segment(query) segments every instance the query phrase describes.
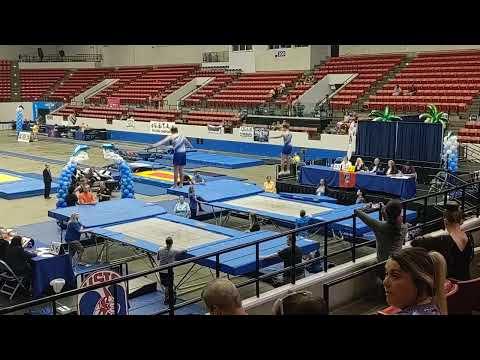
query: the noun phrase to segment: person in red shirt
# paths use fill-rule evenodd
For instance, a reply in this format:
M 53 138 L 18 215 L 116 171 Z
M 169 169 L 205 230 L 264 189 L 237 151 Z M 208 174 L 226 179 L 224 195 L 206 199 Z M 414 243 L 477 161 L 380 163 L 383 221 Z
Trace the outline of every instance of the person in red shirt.
M 81 187 L 80 191 L 77 195 L 78 199 L 78 203 L 81 205 L 94 205 L 98 202 L 95 196 L 91 191 L 89 185 L 85 185 Z

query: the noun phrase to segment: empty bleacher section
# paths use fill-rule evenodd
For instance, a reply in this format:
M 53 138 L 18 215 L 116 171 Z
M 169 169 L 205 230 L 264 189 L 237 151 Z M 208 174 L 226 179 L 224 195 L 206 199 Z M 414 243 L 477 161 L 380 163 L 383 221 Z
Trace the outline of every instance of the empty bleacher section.
M 189 76 L 199 67 L 195 65 L 174 65 L 160 66 L 156 67 L 151 70 L 146 72 L 126 85 L 112 92 L 109 96 L 119 98 L 121 104 L 145 104 L 152 100 L 161 99 L 190 80 Z
M 224 69 L 200 69 L 195 74 L 196 77 L 213 77 L 214 79 L 200 89 L 196 91 L 184 100 L 184 106 L 198 106 L 202 104 L 202 102 L 228 84 L 234 79 L 235 75 L 230 73 L 226 73 Z
M 286 105 L 288 101 L 288 97 L 290 97 L 291 101 L 293 101 L 297 99 L 313 86 L 313 84 L 309 84 L 297 83 L 292 90 L 288 91 L 288 93 L 283 95 L 278 99 L 274 102 L 280 105 Z
M 465 52 L 418 54 L 399 74 L 368 100 L 365 104 L 372 109 L 379 109 L 388 105 L 397 110 L 406 111 L 423 111 L 427 104 L 436 104 L 440 111 L 451 112 L 465 112 L 472 103 L 473 99 L 480 91 L 480 51 Z M 415 95 L 393 95 L 395 85 L 399 85 L 403 90 L 408 89 L 413 85 L 416 90 Z
M 332 58 L 322 66 L 315 70 L 315 75 L 318 80 L 329 74 L 359 74 L 349 83 L 333 97 L 331 99 L 330 103 L 333 109 L 342 109 L 347 108 L 353 104 L 359 98 L 367 92 L 374 83 L 384 78 L 386 74 L 393 70 L 395 67 L 401 63 L 405 56 L 403 55 L 371 55 L 366 56 L 352 56 Z
M 458 131 L 458 141 L 461 143 L 469 143 L 480 144 L 480 122 L 476 121 L 469 121 L 465 123 L 465 126 Z
M 61 69 L 37 69 L 27 70 L 20 70 L 21 90 L 21 96 L 24 101 L 33 101 L 45 98 L 58 82 L 64 78 L 67 73 L 67 70 Z
M 174 122 L 178 120 L 181 113 L 179 110 L 166 110 L 156 109 L 138 108 L 136 109 L 131 109 L 127 112 L 134 117 L 135 121 L 148 121 L 152 120 L 157 121 L 163 121 L 168 122 L 166 121 Z
M 233 81 L 227 86 L 211 96 L 207 101 L 207 106 L 212 107 L 226 108 L 255 107 L 264 104 L 272 98 L 271 90 L 277 88 L 283 83 L 287 87 L 293 84 L 300 76 L 301 72 L 295 71 L 290 72 L 265 72 L 259 73 L 243 74 Z
M 196 125 L 209 125 L 207 124 L 221 125 L 225 123 L 225 122 L 229 122 L 233 125 L 238 125 L 240 122 L 240 116 L 238 113 L 228 112 L 223 112 L 201 111 L 192 111 L 187 114 L 183 114 L 182 118 L 187 124 Z
M 53 100 L 58 100 L 69 101 L 75 96 L 83 92 L 92 86 L 104 79 L 106 74 L 111 71 L 108 69 L 79 69 L 73 71 L 65 80 L 61 82 L 59 86 L 47 97 Z
M 116 91 L 122 88 L 141 76 L 147 71 L 151 70 L 151 67 L 122 67 L 115 70 L 107 74 L 106 78 L 111 79 L 118 79 L 118 81 L 113 84 L 100 92 L 89 98 L 87 102 L 96 103 L 106 103 L 106 98 Z
M 10 61 L 6 60 L 0 60 L 0 100 L 5 101 L 6 101 L 10 100 L 11 96 L 11 65 Z

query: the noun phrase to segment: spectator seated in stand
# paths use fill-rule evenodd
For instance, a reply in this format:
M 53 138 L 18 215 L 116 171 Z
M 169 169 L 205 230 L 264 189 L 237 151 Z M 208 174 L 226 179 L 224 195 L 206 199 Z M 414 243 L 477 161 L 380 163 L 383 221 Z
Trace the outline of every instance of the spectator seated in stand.
M 399 85 L 395 85 L 394 91 L 393 91 L 392 95 L 394 96 L 398 96 L 402 94 L 402 90 L 400 86 Z
M 383 282 L 385 290 L 387 303 L 391 306 L 401 309 L 398 315 L 447 315 L 447 305 L 445 292 L 446 270 L 446 265 L 445 260 L 441 254 L 435 251 L 429 252 L 421 247 L 411 247 L 399 250 L 391 255 L 385 265 L 385 278 Z
M 316 195 L 319 196 L 328 196 L 328 193 L 329 191 L 324 179 L 320 179 L 319 185 L 316 190 Z
M 356 159 L 355 166 L 355 172 L 362 171 L 368 171 L 368 170 L 363 161 L 361 157 L 359 157 Z
M 30 260 L 37 255 L 24 250 L 22 243 L 22 237 L 18 236 L 14 236 L 11 241 L 9 245 L 6 249 L 5 257 L 5 261 L 17 276 L 24 277 L 24 284 L 27 289 L 31 283 L 32 275 L 32 270 Z
M 443 214 L 443 218 L 446 232 L 438 236 L 430 237 L 425 237 L 421 236 L 414 239 L 410 244 L 415 247 L 421 247 L 430 251 L 435 251 L 440 253 L 446 259 L 448 277 L 463 281 L 470 280 L 470 265 L 474 256 L 474 241 L 471 233 L 465 233 L 461 228 L 463 221 L 463 214 L 457 203 L 449 201 Z
M 265 192 L 274 193 L 276 193 L 276 188 L 275 181 L 274 183 L 271 179 L 271 176 L 267 176 L 266 179 L 266 181 L 264 183 L 264 188 Z
M 417 90 L 414 84 L 412 83 L 410 87 L 406 90 L 403 91 L 403 95 L 410 96 L 412 96 L 416 94 Z
M 385 175 L 395 175 L 399 174 L 399 172 L 396 166 L 394 161 L 393 160 L 389 160 L 388 163 L 388 167 L 385 173 Z
M 272 308 L 272 313 L 277 316 L 284 315 L 328 315 L 328 309 L 325 300 L 321 297 L 315 296 L 309 291 L 293 291 L 295 292 L 290 292 L 286 295 L 276 300 Z
M 241 298 L 238 290 L 234 284 L 228 279 L 222 279 L 218 278 L 210 282 L 202 292 L 201 296 L 205 304 L 210 315 L 248 315 L 246 311 L 243 308 Z
M 417 174 L 414 166 L 412 166 L 410 161 L 407 161 L 406 166 L 405 164 L 402 168 L 402 173 L 406 175 L 414 175 L 416 179 L 417 175 Z
M 379 158 L 375 158 L 371 170 L 370 168 L 370 173 L 379 174 L 383 174 L 384 172 L 384 170 Z
M 340 171 L 348 171 L 349 169 L 352 165 L 350 161 L 349 161 L 347 156 L 345 156 L 340 164 Z
M 69 207 L 77 205 L 78 199 L 77 195 L 75 194 L 75 190 L 73 186 L 70 186 L 68 193 L 66 197 L 66 202 L 68 207 Z
M 6 233 L 3 228 L 0 228 L 0 260 L 5 261 L 6 257 L 6 251 L 9 245 L 9 242 L 3 238 L 5 232 Z
M 95 196 L 91 191 L 89 185 L 82 185 L 80 191 L 77 195 L 79 205 L 94 205 L 98 202 Z

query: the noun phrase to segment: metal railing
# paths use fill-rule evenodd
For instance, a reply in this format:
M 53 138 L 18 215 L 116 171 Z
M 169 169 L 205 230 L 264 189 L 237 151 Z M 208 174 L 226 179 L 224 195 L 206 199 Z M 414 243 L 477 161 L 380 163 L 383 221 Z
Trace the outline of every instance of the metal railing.
M 19 62 L 103 62 L 103 54 L 80 54 L 64 56 L 63 57 L 58 54 L 51 54 L 45 55 L 42 59 L 37 55 L 29 55 L 23 54 L 19 56 Z
M 255 277 L 240 283 L 236 287 L 241 287 L 256 283 L 256 296 L 260 297 L 260 281 L 268 279 L 284 273 L 290 273 L 290 283 L 295 284 L 297 277 L 297 271 L 303 269 L 314 263 L 323 263 L 323 272 L 328 272 L 328 259 L 341 254 L 351 252 L 351 262 L 357 262 L 357 248 L 373 245 L 377 240 L 372 240 L 356 243 L 357 239 L 364 240 L 357 237 L 357 214 L 355 210 L 352 215 L 318 223 L 272 235 L 265 238 L 238 245 L 199 256 L 189 258 L 166 265 L 128 275 L 112 280 L 80 289 L 71 290 L 55 295 L 0 309 L 0 315 L 17 311 L 44 304 L 50 303 L 55 307 L 55 301 L 64 298 L 77 295 L 111 285 L 158 273 L 166 270 L 170 278 L 174 278 L 174 269 L 180 266 L 195 263 L 205 259 L 215 258 L 215 270 L 216 278 L 220 277 L 221 267 L 220 256 L 224 254 L 245 248 L 255 246 Z M 290 235 L 315 229 L 317 232 L 323 228 L 323 255 L 276 271 L 260 276 L 261 265 L 260 244 Z M 446 204 L 448 194 L 454 191 L 461 191 L 462 197 L 461 207 L 465 214 L 474 211 L 476 216 L 480 216 L 480 204 L 476 204 L 469 208 L 465 208 L 464 196 L 467 187 L 474 186 L 480 194 L 480 181 L 477 181 L 433 194 L 429 194 L 411 199 L 402 202 L 404 224 L 406 220 L 407 205 L 413 202 L 423 201 L 424 211 L 427 207 L 428 199 L 435 196 L 444 195 L 444 204 Z M 344 249 L 329 253 L 328 248 L 329 229 L 331 225 L 347 219 L 352 219 L 351 246 Z M 169 281 L 168 291 L 170 296 L 168 308 L 157 313 L 159 315 L 167 313 L 174 316 L 175 310 L 202 301 L 200 297 L 191 299 L 178 304 L 174 304 L 174 286 L 173 281 Z M 408 228 L 411 230 L 438 223 L 442 217 L 426 222 Z M 292 240 L 292 257 L 295 258 L 296 236 Z M 370 212 L 378 212 L 381 218 L 381 207 Z M 117 303 L 117 297 L 114 293 L 115 306 Z

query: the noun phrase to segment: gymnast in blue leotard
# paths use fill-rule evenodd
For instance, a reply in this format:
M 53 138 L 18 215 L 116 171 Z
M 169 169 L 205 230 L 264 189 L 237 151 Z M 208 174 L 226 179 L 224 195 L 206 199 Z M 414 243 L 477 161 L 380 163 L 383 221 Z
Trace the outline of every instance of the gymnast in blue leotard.
M 290 156 L 293 150 L 292 141 L 292 135 L 289 130 L 289 124 L 285 123 L 282 126 L 282 134 L 278 136 L 273 136 L 270 138 L 282 138 L 284 143 L 281 154 L 281 170 L 279 175 L 288 174 L 290 173 Z
M 186 151 L 187 147 L 194 148 L 189 141 L 185 136 L 178 134 L 178 130 L 176 127 L 172 127 L 170 131 L 171 131 L 171 135 L 156 143 L 147 148 L 147 150 L 153 148 L 161 146 L 165 144 L 171 145 L 173 149 L 173 157 L 174 179 L 174 183 L 173 187 L 177 186 L 182 187 L 183 185 L 183 180 L 184 176 L 183 171 L 186 164 Z

